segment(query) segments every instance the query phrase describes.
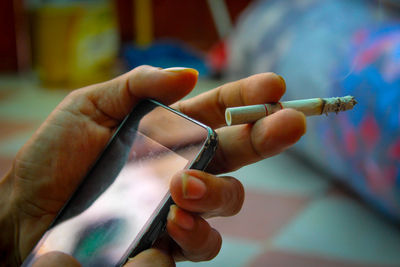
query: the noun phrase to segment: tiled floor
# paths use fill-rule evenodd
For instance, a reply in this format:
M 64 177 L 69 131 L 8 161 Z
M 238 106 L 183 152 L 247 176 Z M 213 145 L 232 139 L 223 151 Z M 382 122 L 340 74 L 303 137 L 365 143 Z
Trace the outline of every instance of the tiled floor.
M 210 219 L 210 223 L 223 234 L 224 240 L 221 252 L 213 261 L 200 263 L 179 263 L 178 267 L 207 266 L 253 267 L 264 266 L 282 267 L 297 266 L 319 266 L 323 267 L 340 266 L 351 267 L 400 266 L 400 230 L 382 218 L 356 198 L 335 185 L 327 178 L 299 162 L 287 152 L 280 155 L 246 167 L 230 174 L 242 180 L 246 190 L 246 198 L 242 211 L 234 217 Z M 52 91 L 36 88 L 28 83 L 5 82 L 0 78 L 0 176 L 8 170 L 17 151 L 49 113 L 65 95 L 65 91 Z M 210 88 L 212 83 L 202 82 L 196 92 Z

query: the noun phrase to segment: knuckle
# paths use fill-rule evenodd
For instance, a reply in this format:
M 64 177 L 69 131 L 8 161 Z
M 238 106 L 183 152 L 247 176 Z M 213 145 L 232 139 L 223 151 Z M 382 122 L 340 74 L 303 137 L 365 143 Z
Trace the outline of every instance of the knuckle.
M 78 99 L 82 96 L 82 93 L 83 89 L 77 89 L 79 90 L 74 90 L 68 93 L 68 95 L 66 97 L 67 100 L 71 100 L 72 101 Z
M 234 193 L 231 197 L 231 202 L 232 204 L 231 211 L 230 215 L 233 215 L 238 214 L 242 207 L 243 206 L 245 193 L 244 188 L 241 182 L 236 179 L 232 177 L 231 179 L 233 183 L 235 190 L 233 191 Z
M 211 235 L 213 240 L 209 241 L 213 243 L 211 244 L 207 244 L 207 250 L 205 254 L 203 259 L 204 261 L 208 261 L 213 259 L 217 256 L 221 249 L 222 245 L 222 238 L 220 234 L 215 229 L 211 229 L 210 237 Z
M 222 190 L 221 190 L 223 194 L 222 200 L 220 204 L 220 208 L 223 209 L 222 214 L 220 215 L 227 216 L 232 216 L 238 213 L 241 209 L 243 205 L 245 192 L 242 183 L 238 180 L 233 177 L 224 177 L 229 184 L 229 188 L 222 188 Z
M 203 234 L 199 235 L 199 239 L 195 241 L 197 241 L 196 245 L 191 252 L 189 257 L 191 261 L 197 262 L 202 261 L 207 261 L 211 260 L 217 256 L 221 248 L 222 244 L 222 238 L 218 231 L 208 226 L 207 233 L 206 235 L 204 230 L 198 232 Z

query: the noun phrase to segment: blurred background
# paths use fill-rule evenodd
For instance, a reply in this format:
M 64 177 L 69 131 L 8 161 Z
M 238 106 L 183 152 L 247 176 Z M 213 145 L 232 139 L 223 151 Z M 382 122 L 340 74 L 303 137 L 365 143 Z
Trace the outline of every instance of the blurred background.
M 183 66 L 195 67 L 203 76 L 212 76 L 222 69 L 226 57 L 223 42 L 231 30 L 234 22 L 250 1 L 181 1 L 175 0 L 137 1 L 131 0 L 69 1 L 11 0 L 1 2 L 2 21 L 1 32 L 1 56 L 0 71 L 7 73 L 34 73 L 39 79 L 41 86 L 52 88 L 74 88 L 108 79 L 133 67 L 144 64 L 150 64 L 162 67 Z
M 359 101 L 354 110 L 342 114 L 308 118 L 308 133 L 288 152 L 244 168 L 232 174 L 243 182 L 247 194 L 243 210 L 233 218 L 213 219 L 209 221 L 223 234 L 224 243 L 220 254 L 212 262 L 198 263 L 179 263 L 180 266 L 400 266 L 400 1 L 396 0 L 176 0 L 100 0 L 96 1 L 38 0 L 5 0 L 0 2 L 0 176 L 9 170 L 13 158 L 19 149 L 51 111 L 70 91 L 83 86 L 107 80 L 142 64 L 147 64 L 163 68 L 177 66 L 196 68 L 200 74 L 200 81 L 190 96 L 204 92 L 228 81 L 235 80 L 257 73 L 272 71 L 286 78 L 287 90 L 284 100 L 318 97 L 353 95 Z

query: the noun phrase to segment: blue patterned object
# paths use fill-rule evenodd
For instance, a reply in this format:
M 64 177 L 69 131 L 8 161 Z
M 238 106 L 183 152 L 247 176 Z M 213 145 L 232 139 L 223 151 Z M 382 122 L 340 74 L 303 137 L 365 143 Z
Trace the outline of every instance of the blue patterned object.
M 354 34 L 348 59 L 339 69 L 344 75 L 349 69 L 353 70 L 345 78 L 334 85 L 334 91 L 339 94 L 354 95 L 360 103 L 354 111 L 346 113 L 335 119 L 330 119 L 330 125 L 321 124 L 320 130 L 323 134 L 325 144 L 328 148 L 328 156 L 333 160 L 339 156 L 346 161 L 345 169 L 347 181 L 374 204 L 391 215 L 399 218 L 400 214 L 400 82 L 400 24 L 388 24 L 359 30 Z
M 354 95 L 359 103 L 354 110 L 326 118 L 314 117 L 308 119 L 308 132 L 295 148 L 307 157 L 322 166 L 347 183 L 368 201 L 393 218 L 400 221 L 400 20 L 400 11 L 393 8 L 388 9 L 380 2 L 364 0 L 270 0 L 257 2 L 246 11 L 230 41 L 230 75 L 236 78 L 266 71 L 274 71 L 284 76 L 287 82 L 286 99 Z

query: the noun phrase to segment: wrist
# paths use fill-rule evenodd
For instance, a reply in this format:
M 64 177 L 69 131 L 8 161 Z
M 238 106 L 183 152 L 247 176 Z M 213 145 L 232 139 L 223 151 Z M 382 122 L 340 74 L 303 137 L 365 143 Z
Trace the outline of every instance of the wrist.
M 21 259 L 19 255 L 18 246 L 18 241 L 17 222 L 14 215 L 12 205 L 13 207 L 12 192 L 12 186 L 11 171 L 6 176 L 0 179 L 0 230 L 0 263 L 6 266 L 19 266 L 21 263 Z

